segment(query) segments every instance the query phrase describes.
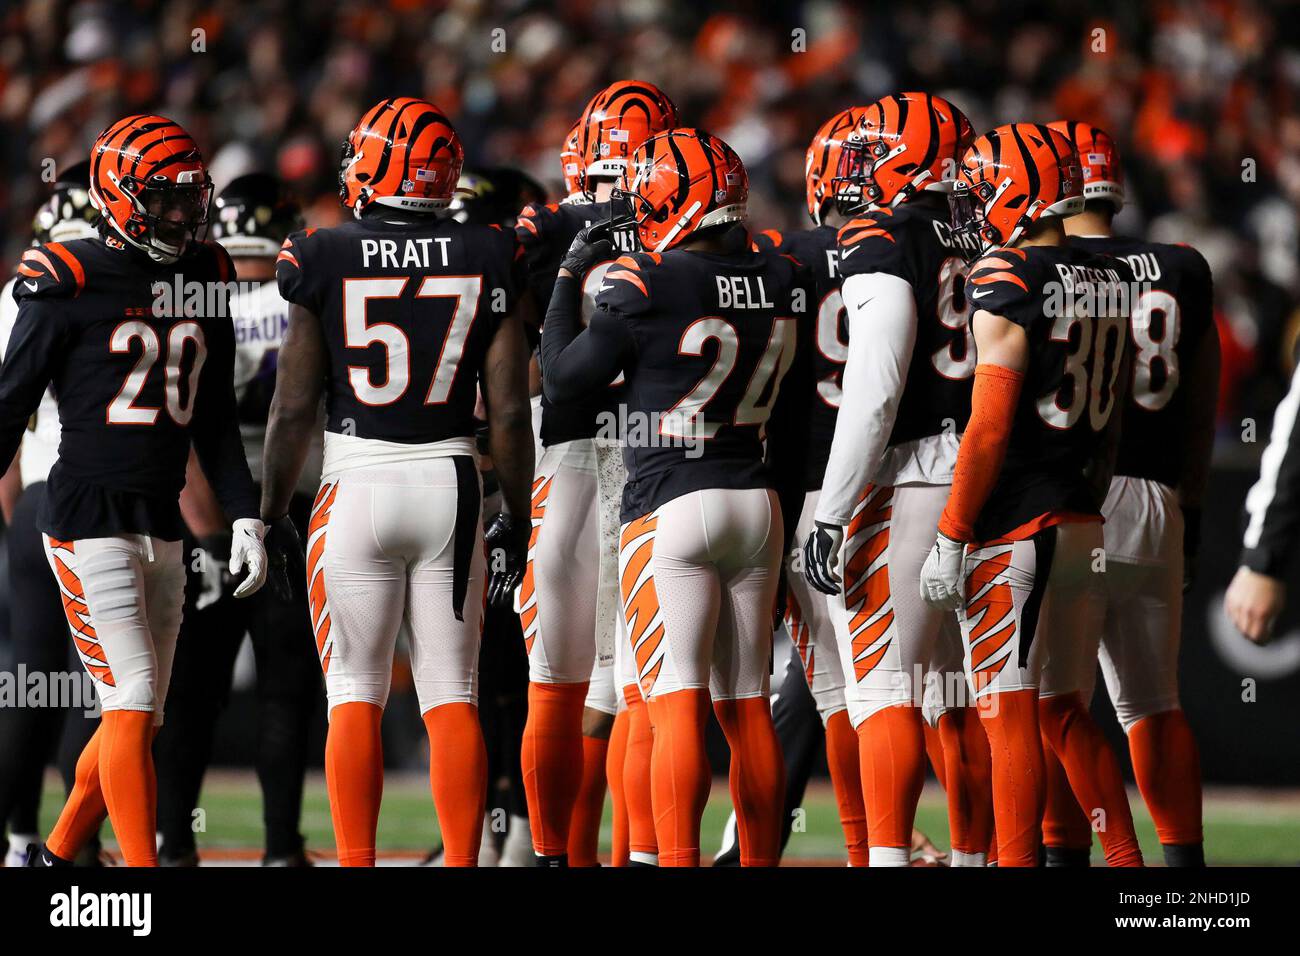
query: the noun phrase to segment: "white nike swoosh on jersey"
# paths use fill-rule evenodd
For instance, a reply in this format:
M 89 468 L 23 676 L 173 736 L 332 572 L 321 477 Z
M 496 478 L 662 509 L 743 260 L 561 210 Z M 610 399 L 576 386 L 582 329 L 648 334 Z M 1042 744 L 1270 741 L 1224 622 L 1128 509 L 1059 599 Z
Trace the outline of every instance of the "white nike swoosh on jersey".
M 996 290 L 989 289 L 984 290 L 972 291 L 970 294 L 970 298 L 977 299 L 990 293 Z
M 602 279 L 602 283 L 596 290 L 596 295 L 608 290 L 614 287 L 603 280 Z
M 33 281 L 25 281 L 24 284 L 32 291 L 36 291 L 38 287 L 37 283 Z
M 843 250 L 839 251 L 839 259 L 842 260 L 857 251 L 861 246 L 854 245 L 847 250 Z

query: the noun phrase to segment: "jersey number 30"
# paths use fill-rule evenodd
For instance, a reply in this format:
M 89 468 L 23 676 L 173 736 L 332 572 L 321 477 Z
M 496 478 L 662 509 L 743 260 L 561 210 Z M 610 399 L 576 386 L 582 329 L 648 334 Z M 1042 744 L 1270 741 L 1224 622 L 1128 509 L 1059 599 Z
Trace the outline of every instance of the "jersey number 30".
M 359 401 L 370 406 L 387 405 L 397 401 L 407 390 L 411 377 L 411 352 L 406 333 L 397 325 L 382 322 L 368 323 L 366 317 L 367 302 L 373 299 L 395 299 L 403 294 L 408 278 L 344 279 L 344 321 L 345 343 L 348 348 L 366 349 L 374 344 L 383 345 L 387 377 L 377 385 L 372 379 L 372 370 L 366 366 L 348 366 L 348 379 Z M 447 329 L 431 383 L 425 396 L 425 404 L 433 405 L 447 403 L 476 313 L 482 284 L 481 275 L 466 276 L 428 276 L 423 279 L 416 294 L 417 299 L 436 298 L 454 298 L 456 302 L 451 322 Z

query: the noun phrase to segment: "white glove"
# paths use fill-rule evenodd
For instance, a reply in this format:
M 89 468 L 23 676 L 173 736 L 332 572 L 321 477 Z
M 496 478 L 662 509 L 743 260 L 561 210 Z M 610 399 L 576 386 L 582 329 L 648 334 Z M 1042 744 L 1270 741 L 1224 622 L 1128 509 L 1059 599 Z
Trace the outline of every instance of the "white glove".
M 263 541 L 267 530 L 266 525 L 258 519 L 245 518 L 236 520 L 232 527 L 232 539 L 229 569 L 232 576 L 238 578 L 247 566 L 248 574 L 233 593 L 235 598 L 247 597 L 259 590 L 265 582 L 268 563 Z
M 920 577 L 920 595 L 930 606 L 945 610 L 957 610 L 964 604 L 964 581 L 963 564 L 965 545 L 961 542 L 955 541 L 940 533 L 937 538 L 924 563 Z

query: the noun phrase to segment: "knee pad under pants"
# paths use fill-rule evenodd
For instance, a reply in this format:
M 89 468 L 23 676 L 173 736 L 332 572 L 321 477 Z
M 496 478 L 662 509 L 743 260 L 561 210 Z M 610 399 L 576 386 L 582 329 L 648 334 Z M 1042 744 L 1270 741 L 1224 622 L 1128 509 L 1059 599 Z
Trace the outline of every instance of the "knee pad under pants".
M 527 568 L 517 599 L 529 660 L 530 680 L 539 683 L 578 683 L 590 679 L 596 656 L 596 630 L 599 571 L 599 526 L 595 456 L 591 440 L 578 440 L 548 447 L 539 462 L 532 492 L 532 531 Z
M 896 487 L 870 486 L 857 505 L 845 535 L 841 570 L 843 589 L 830 603 L 845 681 L 845 696 L 851 722 L 856 726 L 881 709 L 901 704 L 924 705 L 927 676 L 936 660 L 951 668 L 959 658 L 960 634 L 949 614 L 926 605 L 919 592 L 920 570 L 935 539 L 937 524 L 948 495 L 947 485 L 905 485 Z
M 642 694 L 648 698 L 680 690 L 708 688 L 715 700 L 767 696 L 772 654 L 772 614 L 779 575 L 782 544 L 781 512 L 775 494 L 767 489 L 707 489 L 683 495 L 623 527 L 621 551 L 621 580 L 626 623 Z
M 346 702 L 366 702 L 385 707 L 389 691 L 394 651 L 400 628 L 409 635 L 412 673 L 421 713 L 448 702 L 477 703 L 477 669 L 484 611 L 485 562 L 477 470 L 467 456 L 458 456 L 467 468 L 451 457 L 350 470 L 323 482 L 314 505 L 307 545 L 310 607 L 330 708 Z
M 1183 519 L 1175 491 L 1155 481 L 1118 476 L 1113 480 L 1103 512 L 1107 520 L 1103 528 L 1107 564 L 1102 578 L 1106 601 L 1105 623 L 1101 639 L 1100 660 L 1106 687 L 1120 722 L 1126 731 L 1141 718 L 1179 708 L 1178 661 L 1181 632 L 1183 557 L 1182 553 Z
M 1021 541 L 1000 540 L 969 547 L 965 556 L 966 602 L 961 614 L 968 677 L 975 695 L 1036 688 L 1043 697 L 1082 691 L 1094 666 L 1104 610 L 1100 575 L 1095 569 L 1102 543 L 1101 525 L 1093 521 L 1052 525 Z
M 820 492 L 814 489 L 806 494 L 793 540 L 794 548 L 787 557 L 787 583 L 785 625 L 802 665 L 802 672 L 815 701 L 823 725 L 835 713 L 845 708 L 845 684 L 831 608 L 833 602 L 838 600 L 820 592 L 810 586 L 805 576 L 792 564 L 815 525 L 814 517 Z
M 48 560 L 59 586 L 70 631 L 81 661 L 94 680 L 103 709 L 153 712 L 155 726 L 161 725 L 181 618 L 185 579 L 181 543 L 138 535 L 127 535 L 64 541 L 43 535 Z

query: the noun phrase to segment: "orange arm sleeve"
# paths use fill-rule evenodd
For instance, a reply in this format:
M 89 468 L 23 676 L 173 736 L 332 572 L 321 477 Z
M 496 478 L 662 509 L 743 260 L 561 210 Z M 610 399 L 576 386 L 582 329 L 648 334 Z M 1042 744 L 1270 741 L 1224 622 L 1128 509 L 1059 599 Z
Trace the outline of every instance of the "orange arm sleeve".
M 967 542 L 973 538 L 973 526 L 1001 471 L 1014 420 L 1023 381 L 1023 374 L 997 365 L 981 364 L 975 370 L 971 416 L 961 441 L 950 494 L 938 526 L 939 531 L 953 540 Z

